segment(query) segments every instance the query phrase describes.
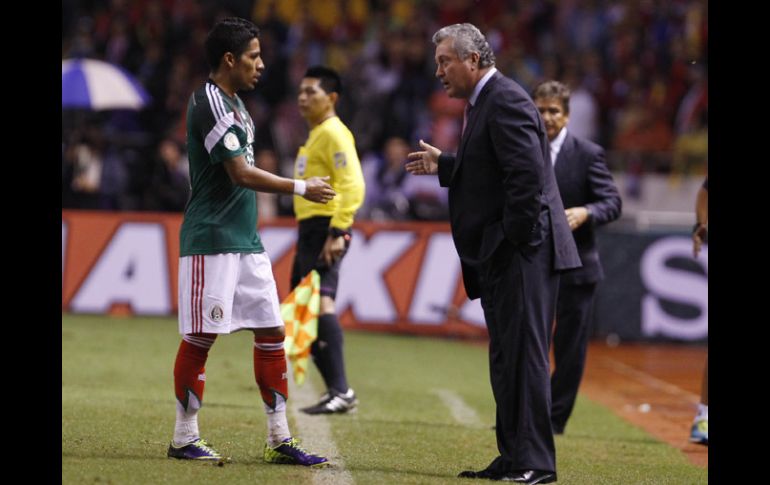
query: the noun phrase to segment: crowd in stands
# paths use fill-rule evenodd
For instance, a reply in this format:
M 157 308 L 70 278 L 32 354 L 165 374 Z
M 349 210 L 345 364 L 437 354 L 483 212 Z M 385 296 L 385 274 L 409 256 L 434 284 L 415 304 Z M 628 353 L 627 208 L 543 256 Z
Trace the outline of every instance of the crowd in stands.
M 240 93 L 257 127 L 255 152 L 261 167 L 290 177 L 297 149 L 306 137 L 306 127 L 296 107 L 296 88 L 308 65 L 327 64 L 342 73 L 344 89 L 337 111 L 354 134 L 366 177 L 368 193 L 362 219 L 446 219 L 446 195 L 436 180 L 405 177 L 400 165 L 421 138 L 448 151 L 457 146 L 464 102 L 448 98 L 436 78 L 431 35 L 442 25 L 471 21 L 485 33 L 497 57 L 496 67 L 530 91 L 542 80 L 557 79 L 567 83 L 573 90 L 569 129 L 606 147 L 611 170 L 628 173 L 702 174 L 706 172 L 708 120 L 708 1 L 704 0 L 134 0 L 63 0 L 62 59 L 81 57 L 100 59 L 124 67 L 144 85 L 153 101 L 141 111 L 62 110 L 62 207 L 114 210 L 182 211 L 189 191 L 185 141 L 185 115 L 189 94 L 209 75 L 201 47 L 210 26 L 221 17 L 236 15 L 253 20 L 261 29 L 261 46 L 266 69 L 255 91 Z M 261 217 L 291 214 L 291 197 L 260 197 Z

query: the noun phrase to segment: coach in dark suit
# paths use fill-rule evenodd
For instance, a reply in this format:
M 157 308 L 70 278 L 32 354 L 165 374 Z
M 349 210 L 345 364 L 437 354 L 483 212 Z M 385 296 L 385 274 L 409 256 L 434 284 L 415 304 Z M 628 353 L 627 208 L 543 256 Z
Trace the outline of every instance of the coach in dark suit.
M 580 262 L 565 216 L 549 159 L 549 148 L 543 123 L 531 98 L 518 84 L 502 75 L 494 68 L 494 55 L 482 33 L 471 24 L 457 24 L 440 29 L 434 36 L 436 72 L 449 96 L 468 100 L 463 132 L 457 154 L 444 154 L 438 149 L 420 140 L 421 151 L 410 153 L 406 169 L 415 175 L 438 174 L 440 185 L 448 187 L 452 234 L 462 267 L 465 290 L 472 300 L 480 297 L 490 338 L 489 350 L 491 382 L 497 408 L 496 431 L 499 455 L 485 470 L 461 472 L 460 477 L 483 478 L 531 484 L 556 481 L 554 441 L 550 422 L 549 347 L 550 330 L 555 310 L 559 271 L 578 267 Z
M 557 182 L 566 214 L 582 263 L 582 267 L 562 274 L 560 278 L 555 330 L 553 336 L 555 370 L 551 377 L 552 410 L 551 418 L 554 434 L 562 434 L 575 402 L 585 365 L 590 326 L 591 311 L 596 285 L 603 275 L 595 239 L 594 227 L 613 221 L 621 215 L 621 198 L 606 164 L 603 148 L 589 141 L 575 136 L 568 132 L 570 90 L 558 81 L 548 81 L 537 86 L 533 94 L 534 101 L 544 120 Z

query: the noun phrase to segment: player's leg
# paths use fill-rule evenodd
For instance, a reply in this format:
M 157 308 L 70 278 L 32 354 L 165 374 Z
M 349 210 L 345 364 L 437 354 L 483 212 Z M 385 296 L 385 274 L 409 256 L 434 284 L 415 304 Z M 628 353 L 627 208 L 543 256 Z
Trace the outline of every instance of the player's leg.
M 254 329 L 253 367 L 255 380 L 260 391 L 267 417 L 267 443 L 271 446 L 276 446 L 291 436 L 286 419 L 286 402 L 288 395 L 287 365 L 284 346 L 284 326 Z
M 702 381 L 701 398 L 691 429 L 690 441 L 694 443 L 708 445 L 708 358 L 707 358 L 704 369 Z
M 205 366 L 209 351 L 216 338 L 216 334 L 197 333 L 185 335 L 178 349 L 174 367 L 174 384 L 176 401 L 176 417 L 173 440 L 169 447 L 167 455 L 172 458 L 203 460 L 219 460 L 222 456 L 200 437 L 198 425 L 198 412 L 202 405 L 205 382 Z
M 294 464 L 314 467 L 324 466 L 329 462 L 326 458 L 309 453 L 301 448 L 297 440 L 291 436 L 286 417 L 286 401 L 288 397 L 287 365 L 284 346 L 284 325 L 281 317 L 277 291 L 269 259 L 265 253 L 242 255 L 241 274 L 235 293 L 233 304 L 233 327 L 248 329 L 254 333 L 253 359 L 255 380 L 260 391 L 267 419 L 267 437 L 263 453 L 265 461 L 272 463 Z
M 201 438 L 198 427 L 198 412 L 202 406 L 205 381 L 205 366 L 210 348 L 214 343 L 218 333 L 227 333 L 230 319 L 232 294 L 237 274 L 237 260 L 231 255 L 197 255 L 181 257 L 179 267 L 179 330 L 183 337 L 178 350 L 174 367 L 174 387 L 176 399 L 176 420 L 173 440 L 169 447 L 167 455 L 172 458 L 202 460 L 220 460 L 220 454 Z

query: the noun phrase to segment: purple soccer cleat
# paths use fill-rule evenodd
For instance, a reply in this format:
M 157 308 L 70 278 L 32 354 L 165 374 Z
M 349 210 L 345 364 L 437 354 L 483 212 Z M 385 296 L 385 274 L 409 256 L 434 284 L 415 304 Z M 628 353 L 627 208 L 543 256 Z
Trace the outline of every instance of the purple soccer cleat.
M 321 456 L 310 454 L 299 446 L 299 442 L 294 438 L 291 437 L 284 440 L 276 447 L 270 447 L 266 442 L 264 450 L 264 459 L 267 463 L 300 465 L 317 468 L 328 466 L 328 459 Z
M 222 460 L 221 454 L 214 449 L 203 439 L 199 439 L 184 446 L 176 447 L 173 442 L 169 446 L 167 454 L 169 458 L 192 460 L 217 461 Z

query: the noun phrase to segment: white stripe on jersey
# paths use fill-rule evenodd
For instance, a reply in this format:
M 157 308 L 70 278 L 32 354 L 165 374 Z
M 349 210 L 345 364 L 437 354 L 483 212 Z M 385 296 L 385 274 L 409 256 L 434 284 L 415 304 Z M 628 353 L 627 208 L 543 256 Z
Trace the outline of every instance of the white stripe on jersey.
M 225 102 L 221 94 L 221 91 L 219 87 L 215 85 L 207 83 L 206 90 L 212 112 L 217 120 L 218 120 L 222 117 L 227 115 L 227 110 Z M 235 112 L 235 108 L 233 108 L 232 114 L 235 121 L 235 125 L 247 132 L 246 128 L 239 118 L 240 118 L 239 114 Z M 253 139 L 248 141 L 249 143 L 253 142 Z
M 232 112 L 219 119 L 219 120 L 206 137 L 204 142 L 206 150 L 210 153 L 219 140 L 222 138 L 229 128 L 235 124 L 234 116 Z
M 211 84 L 207 84 L 206 87 L 212 112 L 217 120 L 223 116 L 227 116 L 227 108 L 223 96 L 222 98 L 221 90 L 218 86 Z M 233 111 L 231 113 L 235 121 L 234 124 L 250 134 L 252 129 L 247 129 L 247 123 L 241 121 L 239 113 L 237 112 L 237 108 L 233 107 Z M 253 134 L 247 142 L 252 144 L 253 140 Z
M 229 128 L 235 124 L 235 117 L 233 112 L 227 112 L 222 98 L 218 88 L 210 84 L 206 84 L 206 93 L 212 113 L 217 121 L 215 125 L 205 138 L 204 144 L 208 154 L 212 151 L 217 142 L 222 138 Z
M 224 116 L 227 111 L 224 107 L 218 87 L 214 85 L 207 83 L 205 87 L 206 87 L 206 94 L 210 104 L 211 110 L 217 120 L 223 116 Z

